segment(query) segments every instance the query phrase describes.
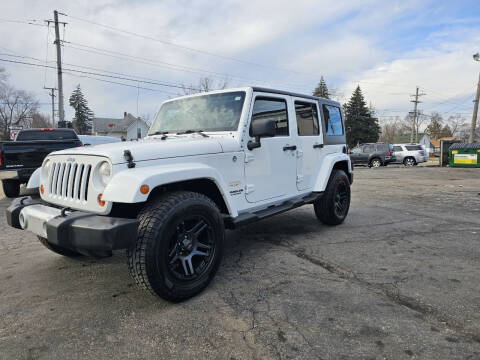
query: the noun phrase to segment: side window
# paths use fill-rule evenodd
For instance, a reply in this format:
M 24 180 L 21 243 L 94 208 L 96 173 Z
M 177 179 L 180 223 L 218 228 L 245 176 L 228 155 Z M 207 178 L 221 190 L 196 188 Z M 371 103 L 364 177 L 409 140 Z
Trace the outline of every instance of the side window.
M 352 148 L 351 153 L 358 154 L 362 152 L 362 149 L 358 147 L 353 149 Z
M 393 149 L 395 152 L 402 152 L 403 150 L 401 146 L 394 146 Z
M 370 153 L 374 152 L 374 146 L 372 145 L 367 145 L 363 147 L 363 153 Z
M 322 107 L 324 116 L 325 126 L 325 134 L 328 136 L 336 136 L 343 135 L 343 127 L 340 109 L 334 106 L 324 104 Z
M 319 135 L 319 124 L 318 119 L 317 108 L 316 104 L 312 103 L 305 102 L 295 101 L 295 108 L 296 116 L 298 131 L 298 136 L 310 136 Z
M 267 118 L 271 118 L 275 120 L 276 126 L 276 136 L 288 136 L 289 134 L 287 107 L 286 101 L 283 99 L 256 97 L 253 108 L 251 123 L 259 119 Z

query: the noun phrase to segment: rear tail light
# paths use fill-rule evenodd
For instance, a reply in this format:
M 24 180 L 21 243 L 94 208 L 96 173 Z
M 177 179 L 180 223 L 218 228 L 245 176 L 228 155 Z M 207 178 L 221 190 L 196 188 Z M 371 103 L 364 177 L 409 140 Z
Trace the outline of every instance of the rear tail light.
M 2 154 L 3 156 L 2 151 L 1 149 L 0 152 L 0 167 L 4 166 L 3 165 L 3 159 Z
M 419 151 L 420 155 L 424 155 L 425 154 L 424 151 Z
M 388 151 L 387 152 L 387 156 L 391 156 L 391 154 L 390 150 Z

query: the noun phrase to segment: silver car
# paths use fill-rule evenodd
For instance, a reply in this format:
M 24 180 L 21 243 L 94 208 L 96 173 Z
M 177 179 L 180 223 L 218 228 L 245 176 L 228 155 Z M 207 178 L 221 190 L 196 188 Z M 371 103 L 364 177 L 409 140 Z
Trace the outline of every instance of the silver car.
M 413 166 L 419 163 L 426 162 L 428 159 L 428 154 L 422 145 L 416 144 L 394 144 L 393 149 L 396 163 L 402 163 L 406 166 Z

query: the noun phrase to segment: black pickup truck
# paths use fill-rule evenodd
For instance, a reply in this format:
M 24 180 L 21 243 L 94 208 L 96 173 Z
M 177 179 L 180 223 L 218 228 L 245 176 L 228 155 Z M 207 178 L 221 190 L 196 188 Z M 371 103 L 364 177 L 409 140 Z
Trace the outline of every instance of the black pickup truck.
M 0 142 L 0 178 L 2 182 L 4 192 L 7 197 L 18 197 L 20 189 L 20 184 L 27 183 L 34 170 L 41 166 L 45 157 L 51 152 L 79 146 L 82 146 L 82 143 L 73 129 L 61 129 L 45 128 L 43 129 L 28 129 L 19 131 L 14 141 L 4 142 Z

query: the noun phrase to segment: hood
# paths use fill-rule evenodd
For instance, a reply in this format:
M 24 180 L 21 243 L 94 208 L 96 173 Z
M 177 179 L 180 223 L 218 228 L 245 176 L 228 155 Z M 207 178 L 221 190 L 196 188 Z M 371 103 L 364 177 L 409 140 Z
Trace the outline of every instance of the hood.
M 126 163 L 123 155 L 125 150 L 129 150 L 133 157 L 134 161 L 138 161 L 188 156 L 219 153 L 232 150 L 241 146 L 232 138 L 205 137 L 193 134 L 189 135 L 176 137 L 170 137 L 165 140 L 161 140 L 160 137 L 149 138 L 136 141 L 129 141 L 112 143 L 68 149 L 53 153 L 50 155 L 85 155 L 104 156 L 109 158 L 113 164 Z

